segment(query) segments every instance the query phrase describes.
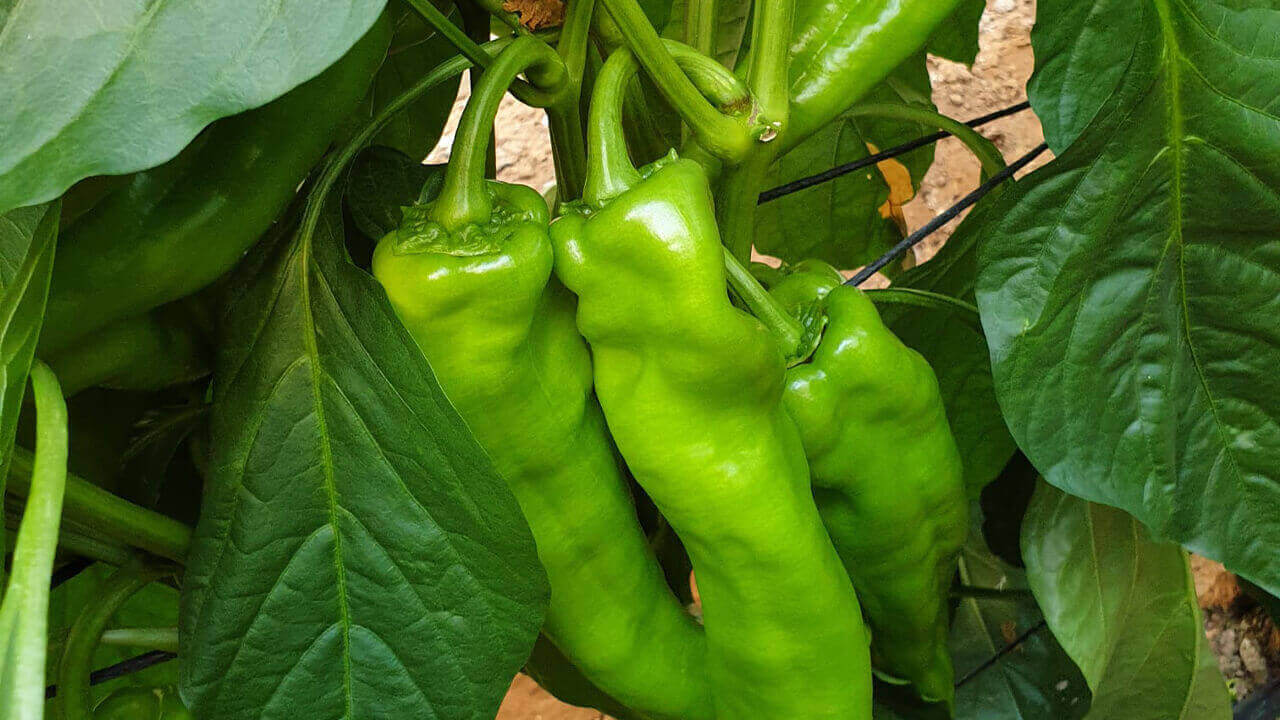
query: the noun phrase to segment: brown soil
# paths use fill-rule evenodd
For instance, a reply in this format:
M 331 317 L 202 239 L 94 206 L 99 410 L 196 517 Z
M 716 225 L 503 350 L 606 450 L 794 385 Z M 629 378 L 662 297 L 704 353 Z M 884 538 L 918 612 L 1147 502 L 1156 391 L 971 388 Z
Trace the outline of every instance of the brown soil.
M 1025 85 L 1035 64 L 1029 38 L 1035 15 L 1035 0 L 990 0 L 981 25 L 981 51 L 973 67 L 934 58 L 928 60 L 935 104 L 944 114 L 964 120 L 979 116 L 1026 100 Z M 1222 669 L 1239 698 L 1280 671 L 1280 635 L 1258 607 L 1242 599 L 1235 578 L 1215 563 L 1193 556 L 1193 568 L 1206 619 L 1207 633 Z M 497 154 L 499 178 L 546 190 L 555 180 L 544 112 L 523 106 L 508 95 L 499 112 Z M 979 185 L 979 164 L 958 139 L 945 139 L 938 144 L 936 159 L 916 197 L 904 209 L 909 228 L 918 228 Z M 560 704 L 523 674 L 515 679 L 498 714 L 498 720 L 608 720 L 599 712 Z M 980 130 L 1012 161 L 1043 141 L 1039 122 L 1030 111 L 988 124 Z M 443 140 L 429 160 L 436 163 L 446 159 L 457 119 L 468 93 L 463 90 Z M 921 262 L 934 255 L 958 223 L 953 222 L 915 249 Z M 1049 160 L 1047 153 L 1031 167 L 1038 167 Z

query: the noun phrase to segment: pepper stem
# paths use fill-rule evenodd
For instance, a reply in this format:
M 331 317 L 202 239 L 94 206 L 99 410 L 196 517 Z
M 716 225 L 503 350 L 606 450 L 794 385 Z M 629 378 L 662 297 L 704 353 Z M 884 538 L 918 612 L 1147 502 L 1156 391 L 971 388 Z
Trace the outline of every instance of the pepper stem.
M 563 81 L 565 77 L 564 66 L 558 55 L 549 46 L 531 37 L 518 37 L 496 57 L 480 78 L 462 115 L 440 195 L 428 211 L 428 217 L 450 232 L 455 232 L 470 224 L 485 223 L 489 218 L 493 207 L 484 186 L 485 156 L 497 109 L 508 88 L 520 73 L 536 67 L 544 72 L 539 79 L 544 81 Z
M 744 303 L 754 316 L 764 324 L 775 336 L 789 358 L 796 357 L 803 353 L 801 346 L 804 340 L 805 328 L 801 322 L 789 314 L 781 305 L 737 259 L 726 247 L 724 253 L 724 265 L 729 284 L 736 296 Z
M 612 53 L 597 76 L 591 99 L 588 122 L 588 167 L 583 193 L 583 201 L 596 207 L 621 194 L 639 181 L 641 177 L 630 158 L 621 119 L 623 102 L 628 84 L 638 69 L 638 64 L 633 54 L 625 46 Z
M 632 85 L 631 80 L 639 68 L 638 60 L 628 48 L 622 47 L 615 51 L 605 63 L 597 78 L 591 101 L 588 131 L 589 158 L 587 179 L 583 197 L 589 204 L 597 205 L 623 192 L 639 179 L 639 175 L 631 161 L 623 128 L 623 104 Z M 744 83 L 723 66 L 682 43 L 665 39 L 661 42 L 677 66 L 703 98 L 715 104 L 719 110 L 741 114 L 750 114 L 754 102 Z

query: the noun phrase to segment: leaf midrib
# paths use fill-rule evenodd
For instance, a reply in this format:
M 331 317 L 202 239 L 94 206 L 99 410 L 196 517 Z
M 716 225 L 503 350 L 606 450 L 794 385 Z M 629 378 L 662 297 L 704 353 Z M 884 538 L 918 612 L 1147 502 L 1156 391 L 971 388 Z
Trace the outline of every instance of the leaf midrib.
M 338 514 L 338 497 L 333 469 L 333 457 L 325 413 L 321 396 L 322 372 L 315 330 L 315 321 L 311 299 L 312 238 L 309 234 L 301 239 L 300 250 L 297 256 L 301 271 L 299 282 L 305 321 L 302 325 L 303 344 L 309 361 L 312 390 L 313 410 L 317 419 L 327 504 L 329 525 L 333 534 L 333 556 L 339 615 L 342 631 L 343 650 L 342 655 L 344 717 L 353 717 L 351 681 L 350 638 L 351 622 L 342 552 L 342 543 Z

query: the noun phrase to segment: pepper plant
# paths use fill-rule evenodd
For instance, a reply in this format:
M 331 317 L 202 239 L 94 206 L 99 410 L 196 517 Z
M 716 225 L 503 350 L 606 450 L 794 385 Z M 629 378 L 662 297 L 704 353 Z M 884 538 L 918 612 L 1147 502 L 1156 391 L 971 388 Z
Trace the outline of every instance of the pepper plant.
M 0 531 L 0 717 L 8 719 L 491 718 L 517 671 L 562 700 L 627 720 L 986 718 L 1228 719 L 1232 699 L 1207 645 L 1186 559 L 1189 550 L 1219 561 L 1273 599 L 1280 588 L 1280 93 L 1280 2 L 1271 0 L 1039 0 L 1028 102 L 974 120 L 945 117 L 932 104 L 927 55 L 974 62 L 982 0 L 567 0 L 567 5 L 466 0 L 324 0 L 303 4 L 36 0 L 0 5 Z M 495 113 L 505 94 L 545 112 L 555 163 L 555 188 L 529 188 L 494 177 Z M 943 136 L 956 136 L 982 164 L 982 185 L 930 223 L 908 229 L 894 207 L 918 188 Z M 1032 111 L 1047 142 L 1021 158 L 1006 158 L 979 130 L 994 118 Z M 445 166 L 425 165 L 467 73 L 472 88 Z M 917 265 L 913 245 L 964 215 L 939 254 Z

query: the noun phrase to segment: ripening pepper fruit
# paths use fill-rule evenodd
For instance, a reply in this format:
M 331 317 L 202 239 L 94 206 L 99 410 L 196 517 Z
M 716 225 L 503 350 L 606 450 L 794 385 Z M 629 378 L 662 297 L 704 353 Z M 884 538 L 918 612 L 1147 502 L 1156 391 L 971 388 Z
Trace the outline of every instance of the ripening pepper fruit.
M 948 592 L 955 573 L 957 556 L 968 530 L 968 508 L 959 453 L 949 427 L 935 374 L 925 359 L 902 343 L 883 323 L 871 300 L 858 289 L 842 285 L 843 276 L 821 261 L 805 261 L 772 284 L 771 295 L 797 318 L 819 305 L 826 324 L 816 350 L 808 361 L 788 370 L 783 403 L 799 429 L 809 463 L 813 490 L 823 521 L 853 581 L 872 630 L 872 660 L 883 675 L 912 683 L 925 700 L 954 703 L 953 670 L 947 642 L 949 621 Z
M 484 73 L 464 113 L 440 194 L 431 204 L 407 210 L 405 224 L 379 241 L 371 265 L 403 323 L 423 351 L 444 390 L 509 485 L 529 522 L 552 592 L 543 632 L 601 691 L 650 718 L 708 720 L 712 717 L 710 692 L 703 671 L 705 648 L 701 630 L 672 594 L 642 532 L 625 477 L 592 390 L 591 356 L 574 325 L 574 297 L 552 277 L 553 255 L 548 236 L 549 211 L 542 197 L 532 188 L 483 179 L 485 150 L 498 103 L 517 73 L 535 64 L 551 67 L 557 56 L 538 40 L 516 39 Z
M 692 560 L 702 601 L 710 675 L 718 718 L 858 720 L 871 717 L 871 676 L 867 637 L 855 593 L 817 513 L 799 435 L 780 403 L 785 363 L 777 343 L 762 323 L 731 305 L 710 188 L 704 170 L 693 161 L 671 157 L 638 171 L 631 165 L 618 117 L 626 85 L 637 66 L 626 49 L 614 52 L 597 79 L 590 110 L 588 172 L 583 202 L 570 205 L 551 228 L 558 277 L 579 297 L 577 326 L 591 346 L 596 390 L 613 438 L 636 478 L 681 538 Z

